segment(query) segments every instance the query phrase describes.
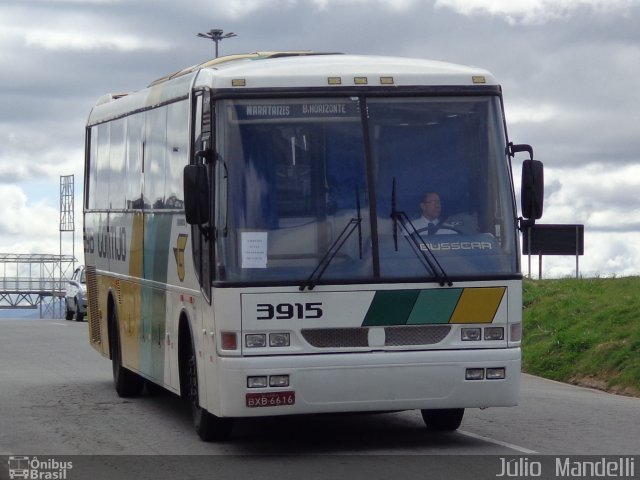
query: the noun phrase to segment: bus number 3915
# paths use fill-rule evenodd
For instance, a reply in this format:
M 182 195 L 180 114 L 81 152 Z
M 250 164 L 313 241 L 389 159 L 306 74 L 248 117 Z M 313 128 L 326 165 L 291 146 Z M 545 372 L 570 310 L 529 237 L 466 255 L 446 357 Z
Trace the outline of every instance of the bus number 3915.
M 263 303 L 257 305 L 257 320 L 286 319 L 319 319 L 323 316 L 322 303 L 316 303 L 281 303 L 276 305 Z

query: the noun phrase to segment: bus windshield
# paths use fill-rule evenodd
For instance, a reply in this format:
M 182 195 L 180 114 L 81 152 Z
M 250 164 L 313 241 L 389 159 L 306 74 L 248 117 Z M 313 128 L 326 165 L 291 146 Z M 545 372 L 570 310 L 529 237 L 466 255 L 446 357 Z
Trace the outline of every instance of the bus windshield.
M 303 283 L 323 263 L 317 283 L 336 283 L 390 281 L 437 281 L 439 274 L 425 255 L 432 255 L 449 278 L 472 278 L 514 274 L 517 270 L 515 215 L 502 114 L 498 96 L 448 97 L 363 97 L 250 100 L 222 100 L 217 103 L 217 160 L 215 170 L 216 282 Z M 429 203 L 438 206 L 435 218 L 426 218 Z

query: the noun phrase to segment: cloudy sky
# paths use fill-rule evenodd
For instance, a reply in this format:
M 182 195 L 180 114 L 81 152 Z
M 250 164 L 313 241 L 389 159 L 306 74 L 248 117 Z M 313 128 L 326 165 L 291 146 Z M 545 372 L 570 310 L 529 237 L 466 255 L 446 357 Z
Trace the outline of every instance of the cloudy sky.
M 82 257 L 81 212 L 84 124 L 94 102 L 104 93 L 138 90 L 156 78 L 213 57 L 213 43 L 195 36 L 216 27 L 239 35 L 220 44 L 220 53 L 301 49 L 428 58 L 478 66 L 491 70 L 503 85 L 510 139 L 516 143 L 532 143 L 537 158 L 545 162 L 546 190 L 544 223 L 584 223 L 586 252 L 580 260 L 580 271 L 584 276 L 640 275 L 640 27 L 640 0 L 186 0 L 2 0 L 0 7 L 0 199 L 0 253 L 59 253 L 59 175 L 76 175 L 76 255 Z M 575 257 L 544 257 L 543 275 L 557 277 L 575 274 Z M 71 234 L 63 235 L 63 253 L 71 253 Z

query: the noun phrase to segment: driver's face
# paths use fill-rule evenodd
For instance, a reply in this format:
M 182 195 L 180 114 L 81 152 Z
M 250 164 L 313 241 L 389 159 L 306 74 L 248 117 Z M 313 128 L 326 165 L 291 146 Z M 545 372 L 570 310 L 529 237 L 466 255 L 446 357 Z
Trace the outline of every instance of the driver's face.
M 424 199 L 422 203 L 420 204 L 423 215 L 425 218 L 433 220 L 439 218 L 441 210 L 441 204 L 439 195 L 436 193 L 429 193 Z

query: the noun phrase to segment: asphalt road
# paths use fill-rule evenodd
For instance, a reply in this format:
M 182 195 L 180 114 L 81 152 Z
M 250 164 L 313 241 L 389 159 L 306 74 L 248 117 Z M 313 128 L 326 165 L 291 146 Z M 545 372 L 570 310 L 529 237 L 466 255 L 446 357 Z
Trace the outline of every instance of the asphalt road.
M 189 413 L 179 399 L 171 394 L 147 395 L 132 399 L 120 399 L 112 388 L 111 365 L 88 345 L 87 324 L 62 320 L 0 319 L 0 456 L 62 457 L 72 455 L 77 466 L 68 479 L 84 478 L 83 471 L 91 471 L 91 478 L 202 478 L 195 468 L 215 469 L 217 478 L 250 478 L 343 478 L 393 478 L 401 469 L 401 478 L 484 478 L 495 478 L 501 471 L 501 459 L 516 456 L 529 462 L 547 455 L 564 456 L 595 455 L 627 456 L 640 454 L 640 399 L 608 394 L 524 375 L 519 407 L 467 411 L 460 430 L 451 434 L 427 432 L 418 411 L 370 415 L 335 415 L 284 417 L 237 421 L 230 441 L 218 444 L 201 442 L 192 428 Z M 170 455 L 214 455 L 218 457 L 166 457 Z M 121 455 L 146 455 L 145 460 Z M 1 464 L 0 479 L 8 474 Z M 640 458 L 633 474 L 640 474 Z M 424 475 L 426 458 L 430 474 Z M 556 478 L 545 473 L 540 478 Z

